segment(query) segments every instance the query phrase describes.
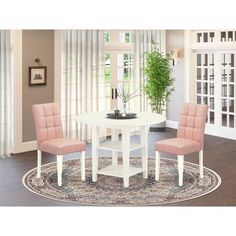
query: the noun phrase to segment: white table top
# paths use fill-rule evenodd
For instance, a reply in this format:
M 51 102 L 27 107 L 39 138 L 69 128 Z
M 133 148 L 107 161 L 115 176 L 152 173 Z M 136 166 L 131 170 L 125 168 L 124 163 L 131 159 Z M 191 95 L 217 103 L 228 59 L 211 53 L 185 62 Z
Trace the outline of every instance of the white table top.
M 112 128 L 134 128 L 138 126 L 148 126 L 164 122 L 166 119 L 164 116 L 150 112 L 139 112 L 137 113 L 137 117 L 133 119 L 110 119 L 106 118 L 106 113 L 109 113 L 107 112 L 89 112 L 91 113 L 87 113 L 81 114 L 75 117 L 75 120 L 80 123 L 83 123 L 92 125 L 96 125 L 101 127 Z

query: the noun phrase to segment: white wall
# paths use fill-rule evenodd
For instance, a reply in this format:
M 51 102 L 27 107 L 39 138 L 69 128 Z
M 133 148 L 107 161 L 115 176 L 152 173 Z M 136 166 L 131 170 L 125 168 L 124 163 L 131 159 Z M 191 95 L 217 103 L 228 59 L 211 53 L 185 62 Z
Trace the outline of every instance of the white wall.
M 166 30 L 166 46 L 167 52 L 169 52 L 175 49 L 179 50 L 179 59 L 178 63 L 174 66 L 172 68 L 172 74 L 175 79 L 174 84 L 175 90 L 170 97 L 170 101 L 167 104 L 167 120 L 174 121 L 178 121 L 181 107 L 185 100 L 185 88 L 184 67 L 184 30 Z

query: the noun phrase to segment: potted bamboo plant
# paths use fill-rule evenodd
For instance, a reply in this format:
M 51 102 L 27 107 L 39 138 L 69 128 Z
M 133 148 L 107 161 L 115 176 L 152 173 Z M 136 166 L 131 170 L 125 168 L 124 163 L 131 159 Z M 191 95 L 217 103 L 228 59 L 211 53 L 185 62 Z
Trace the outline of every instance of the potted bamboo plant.
M 174 79 L 171 75 L 170 63 L 172 52 L 165 54 L 159 51 L 157 44 L 152 41 L 153 48 L 151 52 L 145 52 L 146 60 L 146 65 L 144 69 L 144 72 L 146 76 L 146 80 L 144 86 L 144 91 L 148 98 L 153 112 L 161 114 L 165 108 L 166 101 L 170 95 L 174 90 L 173 82 L 174 84 Z

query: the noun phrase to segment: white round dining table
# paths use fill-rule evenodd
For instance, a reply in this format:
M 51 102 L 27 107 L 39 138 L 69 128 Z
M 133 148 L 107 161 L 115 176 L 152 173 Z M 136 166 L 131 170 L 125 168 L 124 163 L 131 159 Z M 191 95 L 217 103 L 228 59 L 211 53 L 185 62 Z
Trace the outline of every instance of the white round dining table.
M 161 123 L 167 119 L 164 116 L 150 112 L 140 112 L 136 113 L 136 118 L 132 119 L 113 119 L 107 118 L 106 113 L 102 112 L 90 112 L 75 116 L 75 120 L 80 123 L 87 124 L 92 126 L 92 177 L 93 183 L 97 181 L 97 174 L 119 177 L 124 179 L 124 187 L 129 187 L 129 177 L 142 172 L 145 179 L 148 177 L 148 133 L 150 125 Z M 98 150 L 110 150 L 112 153 L 112 164 L 101 169 L 98 169 Z M 141 168 L 130 166 L 130 152 L 137 149 L 142 149 L 142 166 Z M 111 128 L 111 142 L 104 142 L 100 143 L 99 138 L 100 128 Z M 140 137 L 141 135 L 140 143 L 134 143 L 130 142 L 131 131 L 140 127 Z M 118 152 L 122 153 L 123 164 L 118 164 Z M 122 135 L 121 141 L 119 141 L 118 134 L 118 130 L 120 130 Z

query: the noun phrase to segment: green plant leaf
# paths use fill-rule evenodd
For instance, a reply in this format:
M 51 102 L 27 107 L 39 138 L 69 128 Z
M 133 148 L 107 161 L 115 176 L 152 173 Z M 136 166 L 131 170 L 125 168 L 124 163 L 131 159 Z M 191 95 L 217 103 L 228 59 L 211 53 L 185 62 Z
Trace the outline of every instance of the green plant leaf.
M 146 52 L 145 55 L 146 61 L 146 65 L 144 69 L 144 72 L 146 76 L 146 81 L 143 89 L 148 98 L 153 111 L 157 113 L 161 113 L 163 106 L 168 99 L 171 94 L 174 90 L 174 79 L 171 75 L 172 70 L 169 65 L 170 58 L 173 52 L 168 53 L 166 54 L 159 52 L 157 45 L 152 40 L 153 48 L 152 52 Z

